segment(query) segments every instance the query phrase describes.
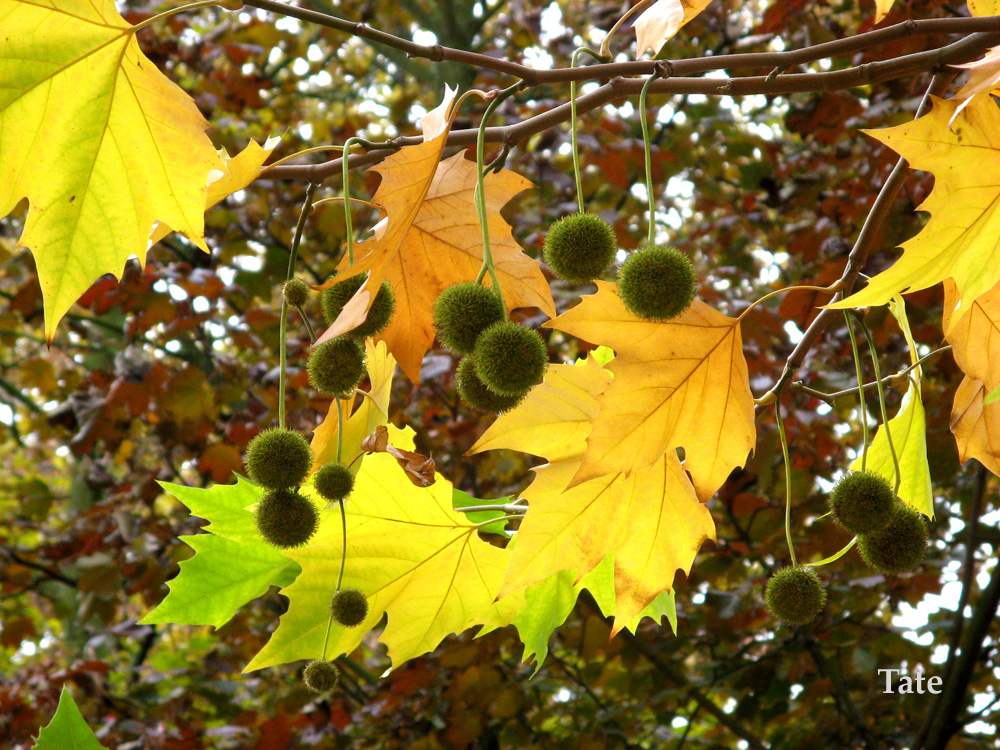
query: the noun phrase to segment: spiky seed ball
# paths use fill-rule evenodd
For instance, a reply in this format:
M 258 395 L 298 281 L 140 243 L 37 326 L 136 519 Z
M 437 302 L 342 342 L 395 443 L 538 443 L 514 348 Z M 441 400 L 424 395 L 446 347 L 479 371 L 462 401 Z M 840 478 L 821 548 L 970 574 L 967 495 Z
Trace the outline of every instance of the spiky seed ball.
M 298 307 L 303 305 L 307 302 L 309 294 L 309 288 L 304 282 L 297 278 L 293 278 L 285 282 L 282 290 L 283 298 L 288 305 Z
M 894 512 L 888 524 L 877 532 L 859 537 L 859 550 L 864 561 L 871 567 L 881 573 L 888 575 L 898 575 L 912 571 L 917 568 L 925 556 L 928 539 L 927 529 L 923 516 L 916 510 L 900 502 L 896 504 Z
M 387 281 L 383 281 L 369 310 L 366 320 L 359 326 L 346 334 L 351 337 L 363 339 L 381 333 L 388 325 L 395 311 L 395 298 L 392 289 Z M 358 274 L 334 285 L 322 292 L 321 303 L 326 321 L 331 324 L 335 321 L 346 304 L 366 281 L 368 275 Z
M 495 290 L 472 282 L 462 282 L 447 287 L 439 296 L 435 302 L 433 310 L 434 323 L 441 343 L 453 352 L 464 355 L 471 353 L 480 334 L 487 328 L 504 320 L 505 312 L 502 299 Z
M 676 317 L 692 303 L 696 289 L 696 280 L 693 267 L 688 257 L 674 248 L 662 246 L 644 247 L 630 255 L 623 265 L 618 279 L 618 294 L 628 310 L 640 317 L 657 321 L 665 321 Z
M 368 615 L 369 609 L 368 601 L 363 592 L 355 588 L 348 588 L 336 592 L 331 599 L 330 610 L 333 620 L 342 626 L 351 628 L 360 625 Z
M 267 492 L 256 507 L 255 521 L 258 532 L 265 542 L 279 549 L 289 549 L 303 546 L 314 535 L 319 523 L 319 515 L 317 509 L 309 499 L 294 490 L 283 489 Z
M 310 383 L 318 391 L 338 397 L 343 397 L 351 393 L 363 377 L 365 370 L 365 354 L 363 346 L 356 339 L 345 336 L 339 336 L 321 344 L 312 351 L 307 364 Z
M 611 265 L 617 251 L 617 241 L 611 225 L 595 214 L 577 213 L 559 219 L 550 228 L 544 243 L 543 252 L 546 263 L 558 277 L 571 282 L 580 283 L 592 281 L 600 277 Z
M 487 388 L 477 374 L 473 357 L 465 357 L 459 363 L 456 374 L 456 382 L 458 391 L 461 398 L 467 405 L 478 411 L 496 413 L 507 411 L 519 405 L 526 395 L 527 391 L 513 395 L 501 395 Z
M 283 489 L 300 485 L 307 475 L 313 459 L 311 448 L 305 438 L 299 433 L 293 430 L 273 428 L 261 432 L 248 444 L 245 462 L 248 474 L 254 483 L 268 489 Z
M 813 568 L 804 566 L 781 568 L 768 581 L 765 594 L 765 598 L 768 610 L 773 618 L 788 625 L 803 625 L 815 619 L 823 609 L 826 601 L 826 592 L 818 575 Z
M 303 681 L 308 689 L 318 694 L 326 694 L 333 690 L 338 684 L 340 675 L 338 667 L 331 661 L 316 660 L 309 663 L 303 671 Z
M 349 468 L 343 464 L 335 462 L 324 464 L 314 475 L 314 488 L 319 495 L 330 502 L 340 502 L 347 498 L 353 490 L 355 479 Z
M 829 497 L 829 506 L 835 522 L 848 532 L 855 535 L 869 534 L 883 528 L 889 523 L 895 508 L 896 498 L 891 485 L 883 476 L 874 472 L 851 472 L 842 477 L 834 487 Z
M 509 321 L 505 321 L 493 325 L 481 334 L 471 355 L 475 365 L 476 374 L 487 388 L 501 395 L 513 396 L 524 394 L 541 378 L 548 364 L 546 346 L 540 335 L 534 330 Z

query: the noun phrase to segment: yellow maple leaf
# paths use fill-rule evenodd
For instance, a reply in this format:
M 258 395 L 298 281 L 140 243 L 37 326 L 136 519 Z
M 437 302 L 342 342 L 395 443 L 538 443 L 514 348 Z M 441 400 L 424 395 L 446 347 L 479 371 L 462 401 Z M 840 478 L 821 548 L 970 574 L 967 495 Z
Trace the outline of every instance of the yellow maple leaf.
M 222 160 L 222 168 L 213 170 L 208 175 L 208 193 L 206 199 L 206 210 L 216 205 L 231 194 L 245 188 L 259 176 L 262 166 L 278 143 L 280 139 L 273 137 L 267 139 L 263 146 L 252 140 L 237 156 L 230 157 L 225 149 L 219 149 L 219 155 Z M 170 227 L 160 221 L 151 235 L 150 244 L 155 244 L 172 231 Z
M 948 331 L 946 338 L 952 346 L 952 353 L 965 376 L 955 395 L 951 415 L 951 429 L 956 438 L 960 459 L 963 463 L 970 458 L 976 458 L 995 474 L 1000 475 L 1000 425 L 1000 403 L 983 404 L 985 396 L 1000 384 L 1000 283 L 976 299 L 964 314 L 956 315 L 957 293 L 956 284 L 948 278 L 945 282 L 944 327 Z
M 1000 0 L 968 0 L 968 7 L 972 15 L 977 16 L 985 16 L 1000 15 Z
M 649 49 L 655 57 L 666 42 L 676 34 L 682 27 L 696 16 L 710 4 L 713 0 L 659 0 L 641 13 L 634 25 L 637 41 L 636 57 L 640 57 Z
M 600 408 L 597 399 L 611 384 L 611 373 L 591 358 L 581 365 L 550 365 L 542 384 L 533 389 L 523 404 L 500 416 L 469 452 L 509 448 L 547 457 L 550 462 L 536 470 L 536 478 L 523 494 L 530 506 L 518 530 L 509 569 L 499 594 L 503 598 L 563 570 L 575 570 L 578 583 L 609 556 L 613 556 L 616 603 L 614 633 L 631 621 L 662 592 L 671 591 L 676 570 L 688 572 L 704 538 L 716 539 L 711 514 L 699 500 L 674 451 L 666 452 L 650 466 L 626 476 L 621 474 L 600 477 L 568 488 L 583 459 L 589 425 Z
M 684 448 L 684 464 L 701 499 L 706 502 L 725 481 L 732 469 L 743 464 L 755 445 L 754 407 L 738 321 L 697 300 L 677 318 L 660 324 L 636 317 L 623 306 L 612 283 L 597 282 L 598 293 L 583 297 L 579 305 L 546 324 L 592 343 L 607 345 L 618 354 L 609 366 L 616 378 L 608 390 L 599 397 L 601 411 L 593 421 L 585 457 L 571 485 L 608 474 L 631 473 L 659 462 L 664 453 Z
M 339 403 L 344 424 L 344 435 L 341 448 L 341 463 L 351 466 L 356 474 L 362 461 L 354 462 L 362 452 L 361 443 L 376 427 L 388 423 L 388 409 L 396 363 L 382 342 L 376 344 L 369 340 L 366 344 L 367 370 L 371 385 L 367 396 L 356 395 L 352 398 L 332 401 L 327 416 L 314 432 L 311 447 L 314 455 L 313 472 L 326 463 L 337 461 L 338 435 L 339 423 L 336 409 Z M 350 413 L 357 398 L 363 399 L 356 412 Z
M 107 272 L 118 274 L 132 254 L 144 261 L 154 222 L 159 221 L 179 231 L 207 252 L 203 236 L 208 173 L 222 164 L 205 131 L 208 125 L 192 100 L 141 53 L 132 28 L 118 13 L 112 0 L 55 0 L 50 4 L 6 0 L 0 8 L 0 208 L 0 216 L 6 215 L 24 198 L 30 207 L 20 242 L 34 254 L 44 302 L 46 337 L 51 341 L 60 318 L 98 276 Z
M 372 201 L 383 205 L 389 218 L 385 233 L 357 246 L 358 260 L 349 273 L 371 270 L 372 276 L 363 288 L 387 279 L 396 294 L 396 311 L 386 330 L 376 338 L 384 340 L 408 377 L 418 384 L 422 359 L 433 343 L 435 334 L 432 317 L 433 302 L 443 289 L 454 283 L 474 280 L 482 266 L 483 250 L 480 227 L 473 196 L 476 182 L 476 164 L 459 153 L 435 166 L 429 188 L 422 194 L 412 188 L 412 200 L 421 200 L 401 237 L 390 237 L 399 195 L 411 189 L 401 179 L 415 180 L 414 174 L 431 166 L 428 161 L 417 161 L 410 167 L 405 148 L 394 157 L 406 157 L 390 165 L 391 171 L 385 171 L 385 161 L 377 170 L 384 178 Z M 510 226 L 499 212 L 515 195 L 532 186 L 530 181 L 509 170 L 488 174 L 484 180 L 492 255 L 508 309 L 535 306 L 550 316 L 556 315 L 550 290 L 538 262 L 525 254 L 512 235 Z M 390 206 L 388 200 L 389 194 L 398 199 Z
M 433 486 L 422 489 L 400 479 L 395 459 L 387 454 L 375 454 L 366 458 L 345 508 L 347 521 L 347 561 L 342 586 L 358 588 L 369 598 L 369 616 L 357 628 L 343 628 L 333 622 L 327 638 L 329 602 L 336 583 L 343 549 L 341 517 L 337 510 L 323 512 L 319 529 L 306 547 L 285 553 L 303 568 L 295 582 L 281 591 L 289 600 L 289 608 L 266 646 L 246 668 L 246 672 L 295 660 L 320 658 L 326 645 L 326 657 L 331 659 L 356 649 L 366 632 L 387 615 L 387 624 L 381 636 L 394 666 L 434 649 L 447 635 L 481 624 L 505 624 L 512 615 L 495 602 L 511 553 L 480 539 L 475 525 L 453 509 L 453 485 L 441 476 Z M 390 428 L 392 443 L 412 447 L 412 432 Z
M 919 234 L 903 244 L 904 252 L 892 267 L 875 276 L 864 289 L 828 307 L 847 308 L 884 304 L 897 294 L 927 288 L 950 277 L 954 279 L 959 293 L 953 322 L 980 296 L 990 290 L 1000 279 L 1000 255 L 997 238 L 1000 234 L 1000 111 L 990 97 L 976 97 L 956 119 L 953 131 L 949 129 L 948 122 L 958 106 L 956 102 L 933 98 L 933 109 L 929 114 L 910 123 L 883 130 L 866 132 L 884 143 L 909 161 L 912 167 L 932 172 L 935 177 L 933 192 L 917 209 L 930 212 L 931 218 Z

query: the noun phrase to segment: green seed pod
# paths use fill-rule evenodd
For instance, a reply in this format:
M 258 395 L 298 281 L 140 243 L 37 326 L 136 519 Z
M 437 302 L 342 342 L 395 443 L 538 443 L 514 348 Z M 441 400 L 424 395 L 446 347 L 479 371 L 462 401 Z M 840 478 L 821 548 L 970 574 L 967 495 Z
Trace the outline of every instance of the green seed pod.
M 291 306 L 298 307 L 303 305 L 307 302 L 309 294 L 309 288 L 304 282 L 297 278 L 293 278 L 285 282 L 282 291 L 284 301 Z
M 365 320 L 362 324 L 345 335 L 361 339 L 377 335 L 387 327 L 395 311 L 395 298 L 392 289 L 387 281 L 383 281 Z M 328 323 L 332 324 L 340 314 L 346 304 L 366 281 L 367 275 L 362 273 L 351 277 L 330 287 L 322 292 L 321 303 L 324 315 Z
M 340 398 L 346 397 L 355 389 L 365 373 L 365 354 L 363 346 L 356 339 L 340 336 L 321 344 L 312 351 L 307 364 L 310 383 L 318 391 Z
M 870 534 L 884 528 L 889 522 L 895 509 L 896 498 L 891 485 L 882 475 L 872 472 L 851 472 L 842 477 L 835 486 L 829 497 L 829 505 L 835 522 L 848 532 L 854 535 Z
M 504 320 L 505 312 L 502 299 L 498 293 L 492 289 L 472 282 L 462 282 L 448 287 L 441 293 L 435 302 L 433 310 L 434 323 L 441 343 L 453 352 L 459 354 L 470 354 L 480 334 L 487 328 Z
M 696 289 L 696 280 L 692 264 L 684 254 L 673 248 L 653 245 L 634 252 L 624 263 L 619 276 L 618 293 L 625 307 L 638 317 L 661 322 L 674 318 L 686 309 L 692 302 Z
M 491 390 L 501 395 L 514 396 L 523 394 L 541 379 L 549 362 L 544 341 L 536 331 L 509 321 L 505 321 L 493 325 L 482 333 L 477 341 L 472 354 L 476 372 L 482 382 Z
M 765 594 L 765 598 L 768 610 L 773 618 L 787 625 L 803 625 L 815 619 L 825 606 L 826 592 L 818 575 L 810 566 L 785 567 L 777 571 L 768 581 Z
M 319 515 L 317 509 L 309 499 L 296 491 L 284 489 L 267 492 L 258 504 L 255 513 L 255 521 L 258 532 L 265 542 L 279 549 L 289 549 L 304 546 L 314 534 L 319 524 Z
M 335 593 L 331 599 L 330 610 L 333 620 L 343 627 L 353 628 L 361 624 L 368 617 L 369 605 L 366 595 L 358 589 L 354 588 L 347 588 Z
M 545 240 L 543 254 L 546 262 L 556 276 L 570 282 L 577 283 L 589 282 L 601 277 L 614 260 L 617 249 L 617 241 L 611 225 L 595 214 L 577 213 L 562 217 L 551 226 Z
M 333 462 L 326 464 L 317 471 L 314 477 L 314 488 L 319 495 L 330 502 L 340 502 L 347 498 L 353 490 L 355 479 L 349 468 L 341 463 Z
M 292 430 L 275 428 L 266 430 L 260 433 L 248 444 L 245 462 L 249 477 L 255 484 L 268 489 L 281 489 L 299 486 L 307 475 L 313 459 L 311 449 L 305 438 L 299 433 Z
M 472 357 L 465 357 L 459 363 L 456 374 L 457 389 L 463 402 L 477 411 L 492 413 L 504 412 L 514 408 L 523 401 L 528 391 L 513 395 L 503 395 L 496 393 L 488 388 L 477 375 Z
M 858 547 L 863 560 L 872 568 L 885 575 L 898 575 L 915 570 L 923 560 L 927 549 L 928 537 L 927 527 L 923 517 L 918 511 L 900 502 L 896 504 L 894 512 L 888 524 L 877 532 L 859 537 Z
M 316 660 L 309 663 L 303 671 L 303 680 L 307 688 L 311 691 L 318 694 L 326 694 L 333 690 L 338 684 L 340 675 L 338 667 L 332 661 Z

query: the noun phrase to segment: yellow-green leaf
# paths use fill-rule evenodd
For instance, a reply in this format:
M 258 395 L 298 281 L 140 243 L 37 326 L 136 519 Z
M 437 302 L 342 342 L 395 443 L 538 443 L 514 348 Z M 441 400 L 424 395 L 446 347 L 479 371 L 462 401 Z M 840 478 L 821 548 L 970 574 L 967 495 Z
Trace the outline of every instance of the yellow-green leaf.
M 898 494 L 903 501 L 933 519 L 933 496 L 927 452 L 925 411 L 921 399 L 921 388 L 922 376 L 921 368 L 917 365 L 909 374 L 909 385 L 898 412 L 888 423 L 900 468 L 901 479 Z M 880 474 L 895 484 L 895 469 L 883 424 L 878 430 L 867 452 L 866 469 Z M 888 306 L 901 327 L 910 349 L 911 364 L 918 360 L 916 347 L 908 322 L 902 297 L 895 297 Z M 852 471 L 861 471 L 862 459 L 861 455 L 849 466 Z
M 714 523 L 706 507 L 699 500 L 673 450 L 662 455 L 653 465 L 626 476 L 619 474 L 603 476 L 568 488 L 583 459 L 590 422 L 598 410 L 597 396 L 610 386 L 610 373 L 591 358 L 583 366 L 551 365 L 542 384 L 534 388 L 520 406 L 500 416 L 471 450 L 477 452 L 493 448 L 517 449 L 550 458 L 550 463 L 536 469 L 536 478 L 522 494 L 530 505 L 517 533 L 510 567 L 499 595 L 506 596 L 565 570 L 576 570 L 576 584 L 609 557 L 613 555 L 616 633 L 663 593 L 671 591 L 676 570 L 688 572 L 704 538 L 715 538 Z
M 222 168 L 221 160 L 204 131 L 208 126 L 192 100 L 141 53 L 131 26 L 122 19 L 111 0 L 57 0 L 46 4 L 7 0 L 0 7 L 0 204 L 0 217 L 9 213 L 25 198 L 30 208 L 19 243 L 33 252 L 44 299 L 46 337 L 51 341 L 60 318 L 97 277 L 107 272 L 118 274 L 130 255 L 144 261 L 154 222 L 159 221 L 183 234 L 204 250 L 203 225 L 209 171 Z
M 333 624 L 326 639 L 330 598 L 334 592 L 343 551 L 340 509 L 324 510 L 319 530 L 307 546 L 285 553 L 303 568 L 295 583 L 281 591 L 289 599 L 289 608 L 266 646 L 247 667 L 248 671 L 296 660 L 321 658 L 333 658 L 356 649 L 365 633 L 387 615 L 387 624 L 380 639 L 387 647 L 393 666 L 434 649 L 446 635 L 484 624 L 506 624 L 513 613 L 501 612 L 495 601 L 509 558 L 509 553 L 480 539 L 476 527 L 452 508 L 453 486 L 442 476 L 429 488 L 419 488 L 401 479 L 395 459 L 385 453 L 367 456 L 345 508 L 347 523 L 347 559 L 343 586 L 358 588 L 369 597 L 370 613 L 363 624 L 350 630 Z M 412 446 L 412 434 L 389 427 L 392 444 Z
M 634 25 L 637 41 L 636 57 L 641 57 L 647 50 L 651 51 L 654 57 L 658 54 L 664 44 L 678 32 L 682 27 L 696 16 L 710 4 L 713 0 L 659 0 L 641 13 Z
M 1000 253 L 997 249 L 1000 232 L 1000 111 L 991 97 L 975 97 L 955 120 L 952 130 L 948 123 L 959 104 L 933 97 L 933 111 L 915 121 L 889 129 L 867 132 L 907 159 L 913 168 L 932 172 L 936 178 L 933 191 L 918 209 L 930 212 L 932 218 L 918 235 L 903 244 L 904 253 L 893 266 L 874 277 L 866 288 L 829 307 L 846 308 L 885 304 L 896 294 L 927 288 L 951 277 L 957 285 L 957 304 L 952 317 L 953 322 L 1000 280 Z
M 583 297 L 580 304 L 546 324 L 589 342 L 610 346 L 617 354 L 608 367 L 614 374 L 614 383 L 599 397 L 600 413 L 593 421 L 586 454 L 572 484 L 619 472 L 629 474 L 659 462 L 664 454 L 681 447 L 685 450 L 684 469 L 690 474 L 700 499 L 706 502 L 725 481 L 732 469 L 743 464 L 755 445 L 754 408 L 738 319 L 726 316 L 698 300 L 676 318 L 662 324 L 635 317 L 620 301 L 614 284 L 597 281 L 598 293 Z

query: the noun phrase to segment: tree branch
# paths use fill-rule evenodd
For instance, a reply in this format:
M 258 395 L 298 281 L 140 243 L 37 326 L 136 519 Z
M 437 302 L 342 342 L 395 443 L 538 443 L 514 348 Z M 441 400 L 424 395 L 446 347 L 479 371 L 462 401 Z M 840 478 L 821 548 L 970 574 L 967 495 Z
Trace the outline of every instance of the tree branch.
M 839 669 L 827 660 L 819 643 L 814 636 L 809 635 L 804 643 L 818 669 L 823 676 L 829 679 L 834 689 L 834 697 L 838 710 L 852 725 L 864 741 L 866 750 L 877 750 L 882 746 L 860 715 L 844 683 Z
M 777 95 L 839 90 L 891 80 L 970 61 L 982 55 L 988 47 L 1000 44 L 1000 33 L 973 35 L 942 48 L 837 71 L 786 75 L 771 79 L 767 75 L 724 79 L 699 77 L 693 78 L 672 77 L 654 82 L 650 88 L 651 95 L 692 94 L 741 96 L 755 94 Z M 571 105 L 567 103 L 513 125 L 486 128 L 485 138 L 488 143 L 500 143 L 508 147 L 569 120 Z M 577 99 L 578 116 L 615 101 L 638 96 L 646 80 L 639 78 L 618 78 Z M 267 171 L 268 178 L 301 180 L 320 182 L 340 174 L 342 157 L 316 165 L 278 166 Z M 384 151 L 348 156 L 351 169 L 378 163 L 390 154 L 388 149 L 423 143 L 421 135 L 394 139 Z M 478 128 L 450 132 L 446 146 L 467 146 L 476 142 Z M 886 212 L 900 185 L 895 185 L 884 206 L 877 202 L 873 208 Z M 860 269 L 859 265 L 852 273 L 852 284 Z M 662 65 L 676 67 L 679 63 L 657 62 Z M 950 83 L 951 77 L 936 75 L 935 80 L 946 78 Z M 943 93 L 947 85 L 943 85 L 934 92 Z M 881 224 L 884 214 L 878 218 L 876 227 Z M 897 179 L 901 180 L 905 166 Z M 615 64 L 628 66 L 634 63 Z M 593 70 L 595 65 L 584 69 Z
M 629 645 L 641 654 L 655 668 L 665 677 L 687 693 L 698 705 L 734 734 L 744 740 L 754 750 L 767 750 L 768 746 L 734 717 L 724 711 L 681 673 L 664 660 L 641 639 L 624 628 L 619 634 Z M 596 602 L 588 592 L 583 590 L 580 597 L 594 613 L 603 619 L 604 616 Z
M 952 735 L 962 727 L 957 717 L 966 699 L 968 690 L 988 632 L 1000 605 L 1000 564 L 996 564 L 989 583 L 980 596 L 966 628 L 958 658 L 950 679 L 944 686 L 940 696 L 940 703 L 935 705 L 932 722 L 926 741 L 917 746 L 923 750 L 945 750 Z
M 834 297 L 835 301 L 844 298 L 850 294 L 873 248 L 876 237 L 906 177 L 909 166 L 907 161 L 901 157 L 883 185 L 867 217 L 856 241 L 848 257 L 848 262 L 840 280 L 843 290 Z M 768 404 L 774 401 L 791 378 L 803 363 L 806 355 L 816 343 L 831 321 L 842 316 L 842 311 L 827 308 L 822 310 L 809 326 L 787 360 L 781 375 L 773 387 L 759 400 L 756 408 L 758 412 Z M 935 74 L 915 115 L 915 120 L 926 112 L 932 95 L 941 95 L 947 88 L 955 74 L 950 72 Z
M 529 85 L 609 78 L 620 76 L 648 76 L 654 72 L 656 61 L 648 60 L 601 64 L 583 67 L 542 70 L 496 57 L 437 45 L 422 45 L 372 28 L 366 25 L 312 10 L 295 7 L 275 0 L 246 0 L 245 5 L 341 31 L 404 52 L 410 57 L 466 64 L 477 68 L 515 76 Z M 968 34 L 976 32 L 1000 32 L 1000 16 L 910 20 L 881 29 L 792 51 L 709 56 L 676 61 L 665 61 L 675 77 L 723 69 L 750 68 L 786 69 L 837 55 L 845 55 L 907 37 L 941 34 Z

